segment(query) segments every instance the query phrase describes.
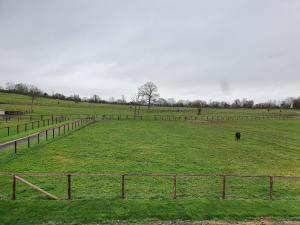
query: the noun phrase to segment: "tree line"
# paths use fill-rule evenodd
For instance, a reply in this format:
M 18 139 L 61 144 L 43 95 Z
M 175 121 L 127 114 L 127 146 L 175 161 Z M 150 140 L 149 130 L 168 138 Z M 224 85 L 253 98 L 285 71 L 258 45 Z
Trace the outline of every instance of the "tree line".
M 100 103 L 136 105 L 144 105 L 149 108 L 152 106 L 160 106 L 183 107 L 191 107 L 202 108 L 206 107 L 219 108 L 254 108 L 269 109 L 273 108 L 292 109 L 300 109 L 300 97 L 296 98 L 291 97 L 284 100 L 279 101 L 271 100 L 266 102 L 260 103 L 256 103 L 252 100 L 249 100 L 245 98 L 241 99 L 236 99 L 231 103 L 224 101 L 216 101 L 192 100 L 176 100 L 173 98 L 166 98 L 160 97 L 158 91 L 158 87 L 152 82 L 148 82 L 141 86 L 140 86 L 134 95 L 128 102 L 123 95 L 120 99 L 115 99 L 112 97 L 107 100 L 101 99 L 99 95 L 95 94 L 89 98 L 81 98 L 79 94 L 75 94 L 67 96 L 61 93 L 53 93 L 50 95 L 37 87 L 36 86 L 22 83 L 12 84 L 14 83 L 7 83 L 5 88 L 0 87 L 0 92 L 6 92 L 27 95 L 31 97 L 31 107 L 33 106 L 34 100 L 38 97 L 43 97 L 55 99 L 60 100 L 66 100 L 73 101 L 76 103 L 81 102 Z

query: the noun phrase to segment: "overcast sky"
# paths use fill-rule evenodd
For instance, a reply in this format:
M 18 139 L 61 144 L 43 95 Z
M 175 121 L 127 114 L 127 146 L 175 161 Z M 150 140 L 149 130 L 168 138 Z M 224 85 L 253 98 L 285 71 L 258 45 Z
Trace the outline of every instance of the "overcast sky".
M 300 95 L 300 0 L 294 0 L 183 0 L 179 1 L 173 0 L 94 0 L 0 0 L 0 85 L 4 87 L 6 82 L 21 82 L 33 84 L 48 92 L 62 92 L 67 95 L 77 93 L 84 97 L 96 94 L 103 98 L 124 96 L 129 100 L 139 86 L 148 81 L 154 82 L 158 86 L 161 97 L 173 97 L 177 99 L 230 100 L 243 97 L 261 101 Z

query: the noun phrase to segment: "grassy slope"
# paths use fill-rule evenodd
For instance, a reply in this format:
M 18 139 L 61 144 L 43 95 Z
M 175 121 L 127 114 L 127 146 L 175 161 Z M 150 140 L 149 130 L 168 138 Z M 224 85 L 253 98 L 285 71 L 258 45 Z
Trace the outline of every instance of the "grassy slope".
M 115 173 L 135 172 L 160 173 L 209 173 L 216 174 L 221 173 L 251 175 L 300 175 L 299 144 L 294 139 L 290 139 L 286 147 L 279 142 L 269 142 L 269 136 L 258 135 L 254 137 L 246 135 L 240 143 L 233 141 L 234 130 L 227 123 L 207 124 L 196 124 L 189 122 L 118 121 L 102 121 L 66 136 L 55 139 L 49 143 L 44 142 L 29 149 L 24 146 L 16 156 L 10 151 L 0 153 L 0 171 L 5 172 L 100 172 Z M 171 178 L 128 178 L 126 182 L 126 196 L 131 199 L 144 198 L 151 198 L 170 199 L 172 182 Z M 102 179 L 74 178 L 74 199 L 93 198 L 101 198 L 114 199 L 119 198 L 119 178 Z M 202 197 L 214 199 L 219 199 L 221 191 L 220 178 L 199 179 L 193 180 L 180 178 L 178 182 L 178 197 L 183 199 Z M 268 180 L 256 180 L 236 179 L 230 178 L 228 182 L 228 189 L 227 198 L 232 199 L 252 198 L 257 199 L 266 199 L 268 195 Z M 284 182 L 275 180 L 274 197 L 278 199 L 297 199 L 300 195 L 299 191 L 300 183 L 295 181 L 288 181 Z M 31 180 L 60 196 L 65 198 L 65 178 L 41 178 L 37 179 L 29 178 Z M 20 186 L 18 196 L 22 199 L 35 199 L 40 197 L 33 192 L 24 192 L 25 186 Z M 269 127 L 267 131 L 275 134 L 279 129 L 275 130 L 282 122 L 265 121 L 265 127 Z M 9 180 L 3 180 L 8 190 L 3 193 L 4 198 L 9 198 Z M 300 128 L 295 125 L 291 131 L 295 131 Z M 242 123 L 240 127 L 250 125 Z M 254 129 L 259 130 L 259 124 Z M 259 132 L 266 132 L 265 128 Z
M 6 172 L 108 172 L 185 172 L 263 174 L 288 175 L 299 175 L 299 121 L 231 121 L 223 123 L 218 122 L 207 124 L 190 122 L 104 121 L 68 135 L 28 149 L 24 146 L 15 157 L 11 151 L 0 152 L 0 172 Z M 119 201 L 120 180 L 90 180 L 81 178 L 73 180 L 73 193 L 75 199 L 86 199 L 96 197 L 102 200 L 79 200 L 70 202 L 36 201 L 44 198 L 24 185 L 18 184 L 17 202 L 0 201 L 0 220 L 0 224 L 29 224 L 48 221 L 75 223 L 101 222 L 109 220 L 186 219 L 198 220 L 215 218 L 222 219 L 236 219 L 255 218 L 263 216 L 278 217 L 300 217 L 299 201 L 239 201 L 235 200 L 219 201 L 221 181 L 211 180 L 204 180 L 193 182 L 181 180 L 178 185 L 179 200 L 170 201 L 171 180 L 132 179 L 126 180 L 126 197 L 132 200 Z M 55 113 L 111 113 L 126 114 L 130 111 L 129 106 L 99 105 L 84 103 L 77 104 L 70 102 L 57 104 L 57 100 L 45 99 L 38 99 L 34 114 Z M 253 198 L 266 199 L 268 182 L 261 180 L 257 189 L 256 183 L 249 183 L 239 180 L 228 182 L 229 188 L 228 198 Z M 46 178 L 35 179 L 28 178 L 52 193 L 65 197 L 66 193 L 66 179 Z M 275 186 L 274 196 L 283 199 L 289 199 L 299 195 L 299 182 L 286 185 L 277 182 Z M 0 106 L 0 108 L 18 108 L 24 111 L 28 97 L 0 93 L 0 102 L 13 103 Z M 222 110 L 206 109 L 203 114 L 223 114 L 230 113 L 234 115 L 247 114 L 261 115 L 266 110 Z M 9 180 L 1 178 L 0 198 L 8 199 L 10 193 L 11 185 Z M 243 141 L 239 143 L 233 142 L 233 133 L 241 129 Z M 196 197 L 204 197 L 215 200 L 183 200 Z M 144 114 L 156 114 L 156 108 L 151 112 L 143 111 Z M 153 200 L 136 200 L 140 198 L 149 198 Z M 171 114 L 167 111 L 161 114 Z
M 34 101 L 34 111 L 30 116 L 33 120 L 33 121 L 40 120 L 41 116 L 39 115 L 45 115 L 76 114 L 87 114 L 119 114 L 133 116 L 133 107 L 128 106 L 105 104 L 94 104 L 82 102 L 77 104 L 71 101 L 65 101 L 46 98 L 39 98 Z M 202 110 L 201 116 L 228 116 L 232 117 L 246 115 L 258 116 L 267 115 L 282 115 L 295 114 L 298 112 L 291 110 L 284 110 L 280 113 L 279 110 L 272 110 L 268 112 L 265 110 L 255 110 L 241 109 L 237 110 L 229 109 L 208 109 L 206 108 Z M 8 110 L 19 110 L 24 111 L 30 109 L 31 99 L 29 96 L 7 93 L 0 93 L 0 108 Z M 14 136 L 16 133 L 16 125 L 18 124 L 21 130 L 24 129 L 24 123 L 28 123 L 29 128 L 31 123 L 28 114 L 21 120 L 14 119 L 7 121 L 0 121 L 0 141 L 2 142 L 13 139 L 25 134 L 23 131 L 20 135 Z M 197 109 L 184 107 L 182 108 L 160 107 L 154 107 L 149 110 L 145 107 L 141 107 L 140 113 L 144 116 L 163 115 L 167 115 L 196 116 Z M 7 137 L 7 127 L 10 126 L 10 137 Z M 36 132 L 28 130 L 27 134 Z M 50 118 L 50 116 L 44 116 L 44 119 Z M 74 118 L 79 116 L 73 116 Z
M 94 113 L 102 114 L 106 113 L 125 114 L 132 114 L 134 110 L 127 105 L 97 104 L 87 103 L 85 102 L 75 103 L 71 101 L 67 101 L 51 99 L 47 98 L 37 98 L 34 102 L 34 114 L 79 114 L 96 114 Z M 0 108 L 5 109 L 30 110 L 31 100 L 29 96 L 7 93 L 0 93 Z M 202 114 L 220 114 L 224 115 L 228 114 L 251 115 L 274 115 L 293 114 L 297 113 L 293 110 L 283 110 L 280 114 L 279 110 L 275 109 L 268 112 L 264 109 L 260 110 L 260 109 L 253 110 L 243 109 L 238 110 L 232 109 L 208 109 L 206 108 L 202 110 Z M 173 114 L 180 115 L 185 114 L 196 115 L 198 109 L 185 107 L 180 108 L 164 107 L 154 107 L 149 110 L 145 107 L 141 107 L 141 113 L 154 114 Z
M 225 126 L 227 123 L 213 124 L 209 123 L 195 124 L 191 122 L 116 121 L 101 121 L 63 138 L 56 139 L 49 144 L 44 143 L 29 149 L 20 150 L 19 155 L 13 156 L 10 151 L 1 153 L 1 171 L 8 171 L 23 172 L 25 162 L 35 162 L 29 169 L 33 171 L 48 172 L 53 171 L 60 172 L 167 172 L 227 173 L 257 174 L 294 175 L 300 174 L 299 153 L 299 144 L 295 138 L 289 137 L 287 145 L 279 140 L 269 140 L 269 137 L 283 131 L 273 129 L 280 126 L 281 122 L 264 122 L 265 126 L 259 127 L 259 121 L 253 131 L 246 133 L 241 142 L 235 142 L 233 138 L 234 128 Z M 289 129 L 286 134 L 299 132 L 299 122 L 293 120 Z M 8 162 L 12 156 L 16 159 Z M 265 137 L 260 133 L 268 133 Z M 269 128 L 265 129 L 268 124 Z

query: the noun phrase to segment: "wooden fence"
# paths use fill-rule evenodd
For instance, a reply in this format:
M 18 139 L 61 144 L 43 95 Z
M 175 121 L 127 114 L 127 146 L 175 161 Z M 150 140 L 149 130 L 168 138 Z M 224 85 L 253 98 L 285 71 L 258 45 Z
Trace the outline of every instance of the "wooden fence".
M 83 118 L 89 116 L 91 116 L 91 114 L 33 114 L 29 115 L 27 114 L 24 114 L 20 115 L 3 115 L 0 117 L 0 121 L 4 122 L 8 122 L 14 120 L 19 122 L 22 121 L 31 121 L 29 122 L 36 120 L 45 120 L 49 119 L 52 120 L 52 118 L 60 117 L 65 116 L 71 118 L 77 118 L 81 117 Z
M 280 115 L 266 116 L 242 116 L 210 115 L 188 116 L 163 115 L 135 115 L 137 116 L 131 115 L 105 114 L 103 115 L 95 115 L 97 119 L 108 120 L 152 120 L 173 121 L 188 121 L 186 120 L 193 121 L 212 121 L 243 120 L 280 120 L 293 119 L 296 117 L 292 116 L 284 116 Z
M 56 135 L 59 136 L 80 127 L 86 126 L 90 124 L 95 121 L 95 117 L 86 117 L 88 118 L 74 120 L 74 121 L 62 124 L 56 127 L 51 128 L 32 134 L 15 140 L 9 141 L 5 143 L 0 144 L 0 151 L 12 147 L 14 148 L 14 152 L 17 153 L 18 145 L 22 143 L 27 142 L 27 146 L 29 149 L 31 145 L 31 141 L 35 139 L 37 140 L 37 144 L 40 144 L 41 139 L 44 135 L 46 141 L 47 141 L 49 137 L 55 138 Z
M 16 200 L 17 186 L 17 181 L 24 183 L 34 189 L 48 196 L 49 198 L 57 200 L 61 199 L 65 199 L 69 200 L 73 199 L 72 192 L 72 177 L 119 177 L 120 179 L 119 183 L 120 187 L 120 198 L 125 200 L 126 196 L 126 177 L 157 177 L 172 178 L 172 185 L 169 187 L 173 196 L 169 197 L 173 199 L 178 199 L 177 192 L 177 183 L 179 179 L 183 178 L 193 179 L 197 177 L 212 177 L 220 179 L 219 198 L 225 200 L 228 186 L 227 181 L 231 178 L 256 179 L 266 179 L 268 182 L 268 191 L 267 195 L 269 200 L 274 200 L 273 196 L 274 188 L 273 184 L 275 180 L 285 180 L 290 179 L 295 180 L 299 180 L 300 176 L 250 176 L 244 175 L 222 174 L 161 174 L 157 173 L 153 174 L 149 173 L 126 173 L 122 174 L 102 173 L 0 173 L 0 177 L 11 177 L 12 180 L 11 197 L 12 200 Z M 63 198 L 60 198 L 52 194 L 38 186 L 26 180 L 24 177 L 66 177 L 66 190 L 67 196 Z
M 4 137 L 21 133 L 21 132 L 25 132 L 43 127 L 52 125 L 63 122 L 64 121 L 70 120 L 70 117 L 66 115 L 63 115 L 59 116 L 53 117 L 46 119 L 39 120 L 28 122 L 29 123 L 18 124 L 14 126 L 9 126 L 1 128 L 0 129 L 0 136 L 3 137 Z
M 148 114 L 137 114 L 131 113 L 133 114 L 79 114 L 57 115 L 27 115 L 29 123 L 20 124 L 12 126 L 7 126 L 0 129 L 0 136 L 8 136 L 13 133 L 17 134 L 22 131 L 25 131 L 42 126 L 50 125 L 62 120 L 62 119 L 69 120 L 72 118 L 76 118 L 95 117 L 99 119 L 122 120 L 130 119 L 133 120 L 155 120 L 174 121 L 179 120 L 183 121 L 186 120 L 215 121 L 238 120 L 277 120 L 296 119 L 300 118 L 295 115 L 273 115 L 275 114 L 267 115 L 246 115 L 214 114 L 214 113 L 207 115 L 207 114 L 191 116 L 192 115 L 174 115 Z M 14 118 L 18 118 L 18 122 L 23 118 L 19 116 Z M 25 118 L 22 119 L 25 120 Z

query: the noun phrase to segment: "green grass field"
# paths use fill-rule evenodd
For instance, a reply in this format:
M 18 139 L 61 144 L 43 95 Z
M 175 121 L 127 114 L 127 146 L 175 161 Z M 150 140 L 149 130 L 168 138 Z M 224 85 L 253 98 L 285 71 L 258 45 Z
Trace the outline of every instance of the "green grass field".
M 0 152 L 0 172 L 5 173 L 128 173 L 216 174 L 267 175 L 300 176 L 300 144 L 299 140 L 300 124 L 297 111 L 288 110 L 284 111 L 272 110 L 269 113 L 265 110 L 203 109 L 203 115 L 229 115 L 233 117 L 243 115 L 292 115 L 293 118 L 281 120 L 276 119 L 254 120 L 220 120 L 208 121 L 187 120 L 183 121 L 139 120 L 100 120 L 86 127 L 48 141 L 42 140 L 40 144 L 32 143 L 31 148 L 27 148 L 26 143 L 20 146 L 16 155 L 11 148 Z M 197 178 L 177 177 L 177 199 L 172 201 L 172 177 L 126 177 L 125 185 L 125 200 L 120 198 L 120 177 L 72 177 L 72 200 L 52 201 L 24 184 L 17 182 L 17 201 L 11 201 L 11 177 L 0 177 L 0 224 L 68 224 L 97 223 L 111 221 L 194 220 L 213 219 L 228 219 L 233 220 L 255 219 L 262 217 L 300 219 L 300 179 L 292 180 L 274 179 L 273 201 L 268 200 L 269 179 L 227 178 L 226 200 L 221 200 L 222 184 L 220 177 L 207 177 Z M 32 115 L 49 114 L 106 114 L 133 115 L 130 106 L 125 106 L 67 102 L 48 99 L 37 99 Z M 67 197 L 67 181 L 65 177 L 24 177 L 24 178 L 63 199 Z M 1 109 L 28 109 L 29 97 L 2 93 L 0 95 Z M 196 115 L 196 109 L 184 108 L 180 110 L 156 107 L 149 110 L 143 107 L 140 114 L 146 118 L 155 115 Z M 242 139 L 239 143 L 233 139 L 236 131 L 242 132 Z M 21 121 L 12 120 L 10 124 L 15 125 Z M 4 127 L 6 122 L 2 121 L 0 126 Z M 7 140 L 3 136 L 2 141 Z

